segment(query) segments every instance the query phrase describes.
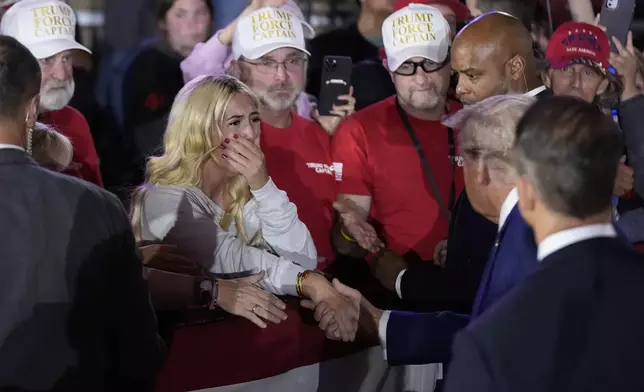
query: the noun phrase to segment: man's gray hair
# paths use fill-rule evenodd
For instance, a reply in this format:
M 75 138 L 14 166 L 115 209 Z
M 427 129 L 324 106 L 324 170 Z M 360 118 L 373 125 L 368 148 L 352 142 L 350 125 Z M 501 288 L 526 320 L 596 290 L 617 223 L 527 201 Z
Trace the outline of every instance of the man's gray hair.
M 535 98 L 522 94 L 508 94 L 490 97 L 480 102 L 465 107 L 455 114 L 443 121 L 444 125 L 460 130 L 459 139 L 460 150 L 466 153 L 470 151 L 477 151 L 479 156 L 488 160 L 488 166 L 492 169 L 502 172 L 505 176 L 509 175 L 513 178 L 515 173 L 510 155 L 515 140 L 516 126 L 528 108 L 536 102 Z

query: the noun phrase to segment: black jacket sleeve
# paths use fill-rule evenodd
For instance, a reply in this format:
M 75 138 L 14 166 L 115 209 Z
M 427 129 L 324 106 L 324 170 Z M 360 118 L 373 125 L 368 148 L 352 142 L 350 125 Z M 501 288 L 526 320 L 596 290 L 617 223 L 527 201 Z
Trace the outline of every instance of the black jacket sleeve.
M 164 357 L 164 347 L 158 334 L 157 321 L 152 307 L 146 282 L 143 277 L 142 264 L 127 215 L 116 198 L 106 195 L 106 200 L 110 205 L 111 218 L 114 229 L 112 240 L 112 254 L 108 278 L 112 289 L 109 301 L 108 335 L 110 359 L 109 390 L 120 391 L 130 390 L 145 391 L 154 391 L 157 375 L 162 365 Z
M 644 95 L 639 95 L 621 103 L 619 109 L 619 121 L 623 134 L 629 164 L 634 171 L 635 182 L 634 183 L 634 189 L 640 197 L 644 197 L 644 127 L 641 125 L 644 121 Z
M 435 303 L 431 307 L 466 313 L 470 313 L 479 284 L 491 249 L 496 235 L 497 225 L 489 221 L 475 211 L 472 206 L 464 190 L 458 199 L 452 212 L 448 241 L 447 259 L 444 269 L 429 262 L 412 263 L 409 268 L 403 275 L 401 282 L 401 293 L 404 301 Z

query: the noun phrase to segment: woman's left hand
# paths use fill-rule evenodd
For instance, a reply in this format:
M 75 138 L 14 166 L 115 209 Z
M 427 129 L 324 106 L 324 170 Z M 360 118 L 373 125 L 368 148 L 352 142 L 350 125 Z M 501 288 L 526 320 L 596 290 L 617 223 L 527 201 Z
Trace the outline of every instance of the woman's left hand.
M 353 96 L 353 88 L 351 85 L 349 94 L 345 95 L 341 95 L 337 97 L 337 100 L 346 101 L 346 104 L 338 106 L 334 104 L 330 113 L 330 115 L 320 115 L 318 110 L 314 109 L 312 113 L 312 118 L 319 123 L 322 128 L 330 135 L 333 135 L 338 126 L 344 119 L 355 111 L 356 100 Z
M 252 191 L 260 189 L 267 183 L 269 178 L 265 163 L 264 155 L 259 146 L 244 138 L 240 138 L 236 135 L 232 138 L 226 138 L 221 146 L 222 152 L 222 157 L 226 159 L 230 164 L 234 168 L 246 178 Z

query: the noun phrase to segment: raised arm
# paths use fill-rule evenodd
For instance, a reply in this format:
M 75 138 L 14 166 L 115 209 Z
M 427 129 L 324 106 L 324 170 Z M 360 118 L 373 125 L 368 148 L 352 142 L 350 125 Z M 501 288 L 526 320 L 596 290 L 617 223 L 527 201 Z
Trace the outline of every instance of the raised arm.
M 197 44 L 189 56 L 182 61 L 180 65 L 183 74 L 184 82 L 186 83 L 199 76 L 204 75 L 224 75 L 226 71 L 225 63 L 231 53 L 230 46 L 223 43 L 221 38 L 226 29 L 216 32 L 207 42 Z
M 242 13 L 223 29 L 218 31 L 205 43 L 201 43 L 197 44 L 189 56 L 181 62 L 181 67 L 185 83 L 201 75 L 222 75 L 226 73 L 226 64 L 231 52 L 232 41 L 239 17 L 243 16 L 265 6 L 280 6 L 284 4 L 286 0 L 252 0 L 250 4 L 242 12 Z

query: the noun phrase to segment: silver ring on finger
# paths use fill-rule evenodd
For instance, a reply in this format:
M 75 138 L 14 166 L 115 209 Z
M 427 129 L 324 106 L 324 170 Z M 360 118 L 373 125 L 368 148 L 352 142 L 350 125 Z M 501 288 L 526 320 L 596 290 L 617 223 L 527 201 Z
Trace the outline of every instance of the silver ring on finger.
M 260 306 L 256 304 L 252 307 L 251 312 L 254 313 L 255 313 L 257 308 Z

